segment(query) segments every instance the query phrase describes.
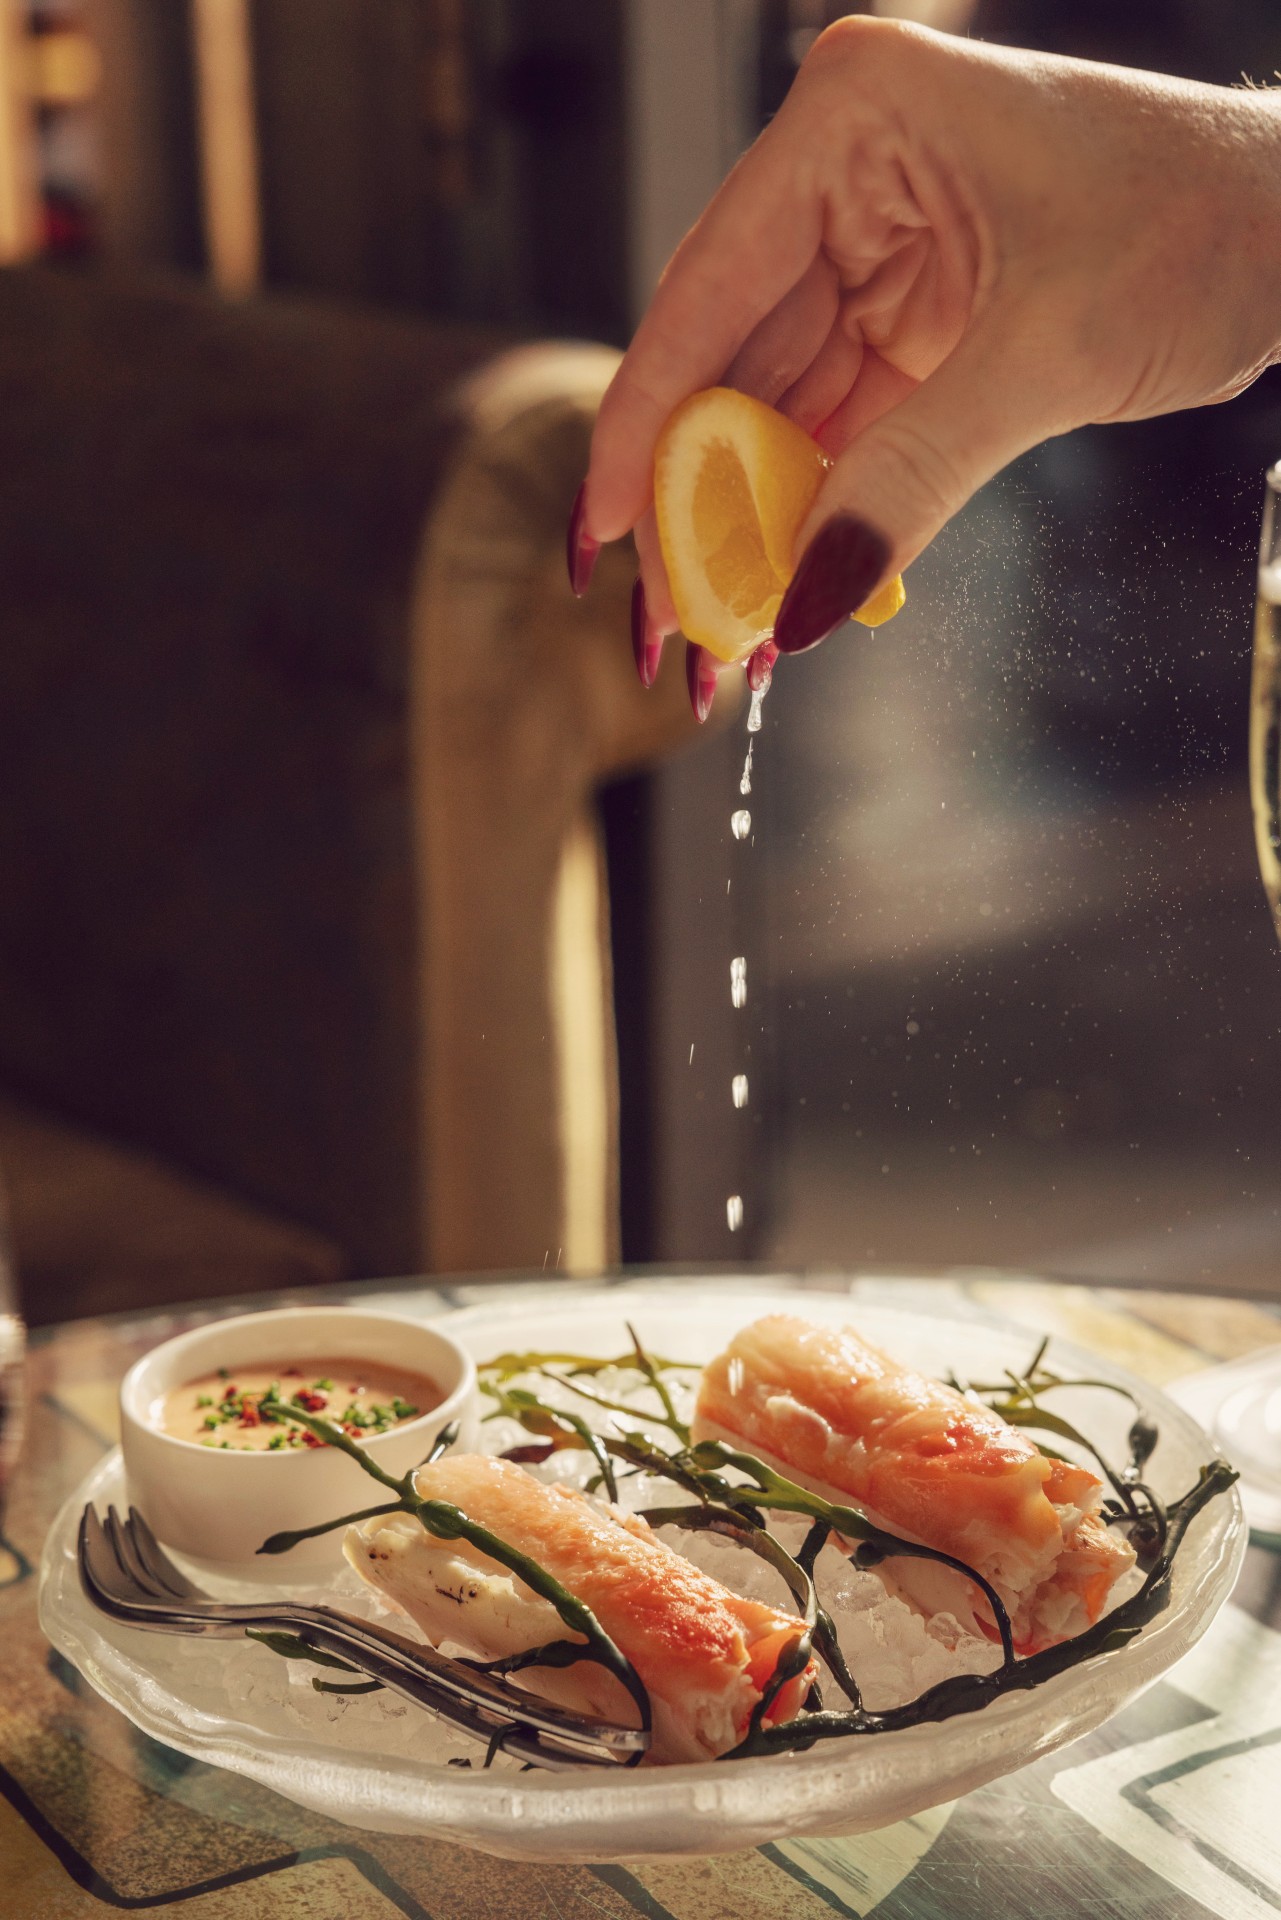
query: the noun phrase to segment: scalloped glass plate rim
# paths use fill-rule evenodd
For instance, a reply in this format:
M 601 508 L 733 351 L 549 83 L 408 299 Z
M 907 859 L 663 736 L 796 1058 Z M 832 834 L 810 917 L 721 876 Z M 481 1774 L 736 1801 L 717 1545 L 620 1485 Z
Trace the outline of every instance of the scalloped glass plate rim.
M 242 1774 L 325 1816 L 373 1830 L 437 1835 L 512 1858 L 590 1861 L 736 1850 L 789 1835 L 855 1833 L 886 1826 L 980 1785 L 1088 1733 L 1153 1683 L 1199 1639 L 1235 1582 L 1248 1535 L 1236 1489 L 1198 1517 L 1176 1561 L 1173 1603 L 1129 1647 L 1093 1659 L 1026 1693 L 1007 1695 L 974 1714 L 889 1734 L 819 1744 L 808 1753 L 613 1774 L 499 1774 L 379 1757 L 283 1731 L 278 1739 L 194 1707 L 154 1680 L 136 1655 L 149 1636 L 106 1622 L 82 1596 L 75 1571 L 74 1534 L 86 1499 L 122 1498 L 118 1452 L 98 1464 L 50 1528 L 41 1565 L 40 1618 L 47 1637 L 93 1686 L 145 1733 L 195 1758 Z M 541 1306 L 512 1295 L 440 1316 L 476 1357 L 573 1338 L 575 1351 L 618 1352 L 628 1318 L 653 1349 L 702 1359 L 737 1326 L 769 1310 L 853 1323 L 906 1363 L 927 1367 L 944 1346 L 964 1368 L 1025 1363 L 1037 1336 L 1027 1328 L 989 1314 L 883 1305 L 836 1293 L 744 1290 L 738 1315 L 721 1287 L 703 1287 L 703 1296 L 669 1283 L 650 1291 L 629 1287 L 541 1296 Z M 1049 1356 L 1130 1388 L 1159 1422 L 1163 1439 L 1200 1464 L 1219 1451 L 1189 1416 L 1164 1394 L 1101 1358 L 1055 1336 Z

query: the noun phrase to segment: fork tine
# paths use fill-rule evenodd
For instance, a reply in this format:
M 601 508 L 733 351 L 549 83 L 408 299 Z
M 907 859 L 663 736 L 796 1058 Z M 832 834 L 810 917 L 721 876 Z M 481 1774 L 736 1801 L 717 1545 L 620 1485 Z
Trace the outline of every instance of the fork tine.
M 173 1599 L 163 1586 L 150 1575 L 137 1553 L 133 1535 L 114 1507 L 109 1506 L 106 1522 L 106 1532 L 124 1573 L 131 1582 L 136 1596 L 161 1601 Z
M 114 1561 L 116 1571 L 115 1584 L 116 1590 L 125 1597 L 139 1598 L 146 1589 L 141 1589 L 122 1544 L 119 1518 L 114 1506 L 109 1506 L 102 1523 L 103 1540 Z
M 91 1502 L 85 1508 L 81 1518 L 79 1534 L 79 1560 L 82 1574 L 97 1592 L 115 1600 L 128 1597 L 129 1587 L 123 1576 L 122 1570 L 101 1518 Z
M 153 1581 L 175 1599 L 189 1601 L 208 1597 L 178 1570 L 160 1546 L 144 1517 L 136 1508 L 130 1507 L 124 1527 L 129 1536 L 136 1558 Z

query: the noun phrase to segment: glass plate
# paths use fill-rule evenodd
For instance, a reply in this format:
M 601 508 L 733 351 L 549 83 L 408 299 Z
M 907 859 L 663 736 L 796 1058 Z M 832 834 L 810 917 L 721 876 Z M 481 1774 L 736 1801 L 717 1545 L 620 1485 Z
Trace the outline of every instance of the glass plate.
M 1171 1385 L 1170 1396 L 1213 1435 L 1241 1472 L 1240 1489 L 1245 1515 L 1252 1531 L 1265 1543 L 1281 1543 L 1281 1345 L 1182 1377 Z
M 117 1626 L 91 1608 L 80 1590 L 75 1561 L 75 1532 L 84 1501 L 123 1500 L 119 1455 L 101 1463 L 53 1523 L 42 1560 L 40 1606 L 43 1631 L 95 1688 L 146 1733 L 195 1758 L 232 1769 L 321 1814 L 368 1829 L 434 1835 L 514 1858 L 575 1862 L 724 1852 L 791 1835 L 849 1834 L 886 1826 L 1003 1775 L 1095 1728 L 1157 1679 L 1197 1641 L 1233 1587 L 1247 1537 L 1236 1489 L 1198 1515 L 1176 1559 L 1170 1606 L 1129 1645 L 977 1712 L 936 1725 L 816 1746 L 810 1753 L 612 1774 L 486 1772 L 447 1765 L 449 1753 L 477 1753 L 469 1742 L 446 1743 L 438 1722 L 390 1696 L 321 1697 L 310 1688 L 310 1669 L 245 1644 L 166 1636 Z M 991 1378 L 1028 1363 L 1035 1340 L 1025 1328 L 943 1312 L 905 1311 L 834 1294 L 761 1291 L 744 1282 L 731 1291 L 694 1280 L 660 1290 L 529 1290 L 449 1315 L 449 1329 L 480 1361 L 510 1348 L 560 1348 L 606 1355 L 627 1350 L 626 1320 L 655 1351 L 697 1361 L 709 1358 L 736 1328 L 765 1311 L 787 1311 L 824 1323 L 850 1322 L 901 1361 L 929 1373 Z M 1182 1493 L 1216 1449 L 1189 1416 L 1166 1397 L 1108 1363 L 1056 1339 L 1048 1350 L 1051 1363 L 1130 1387 L 1159 1424 L 1161 1436 L 1148 1476 L 1162 1496 Z M 1087 1388 L 1057 1395 L 1055 1405 L 1117 1455 L 1132 1412 L 1118 1395 Z M 341 1606 L 376 1611 L 377 1602 L 344 1567 L 325 1590 Z M 291 1591 L 315 1598 L 314 1577 Z M 222 1662 L 239 1661 L 232 1683 Z

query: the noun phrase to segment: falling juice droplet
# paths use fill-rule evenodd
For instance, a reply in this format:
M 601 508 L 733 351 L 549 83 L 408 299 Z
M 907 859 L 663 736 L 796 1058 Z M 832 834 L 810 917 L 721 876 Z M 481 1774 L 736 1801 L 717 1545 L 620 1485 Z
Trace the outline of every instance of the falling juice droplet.
M 754 742 L 750 740 L 742 774 L 740 780 L 740 792 L 744 797 L 750 794 L 752 785 L 751 778 L 753 759 Z
M 741 1073 L 734 1076 L 732 1082 L 732 1096 L 733 1104 L 736 1109 L 742 1109 L 747 1106 L 749 1093 L 747 1076 Z
M 752 693 L 751 697 L 747 722 L 747 730 L 750 735 L 760 731 L 762 723 L 762 707 L 767 687 L 761 687 Z
M 728 1229 L 732 1232 L 739 1230 L 743 1222 L 743 1203 L 740 1195 L 735 1194 L 728 1197 L 726 1204 L 726 1213 Z
M 751 829 L 751 813 L 745 809 L 741 809 L 734 812 L 731 817 L 731 830 L 735 838 L 740 841 L 746 838 Z
M 731 960 L 730 973 L 732 1006 L 736 1009 L 741 1009 L 745 1006 L 747 997 L 746 962 L 745 957 L 737 957 Z

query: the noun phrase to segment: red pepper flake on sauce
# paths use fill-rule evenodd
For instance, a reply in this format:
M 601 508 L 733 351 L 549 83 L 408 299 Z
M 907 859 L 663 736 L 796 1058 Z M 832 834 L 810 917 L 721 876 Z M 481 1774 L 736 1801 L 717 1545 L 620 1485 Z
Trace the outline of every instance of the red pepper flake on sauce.
M 299 1450 L 326 1444 L 288 1415 L 290 1407 L 306 1417 L 327 1417 L 352 1438 L 367 1439 L 431 1409 L 442 1399 L 438 1387 L 429 1377 L 391 1366 L 374 1365 L 344 1391 L 340 1384 L 350 1372 L 346 1359 L 333 1362 L 318 1359 L 305 1369 L 297 1365 L 238 1364 L 235 1381 L 226 1366 L 170 1391 L 156 1417 L 162 1430 L 207 1446 L 245 1450 Z

